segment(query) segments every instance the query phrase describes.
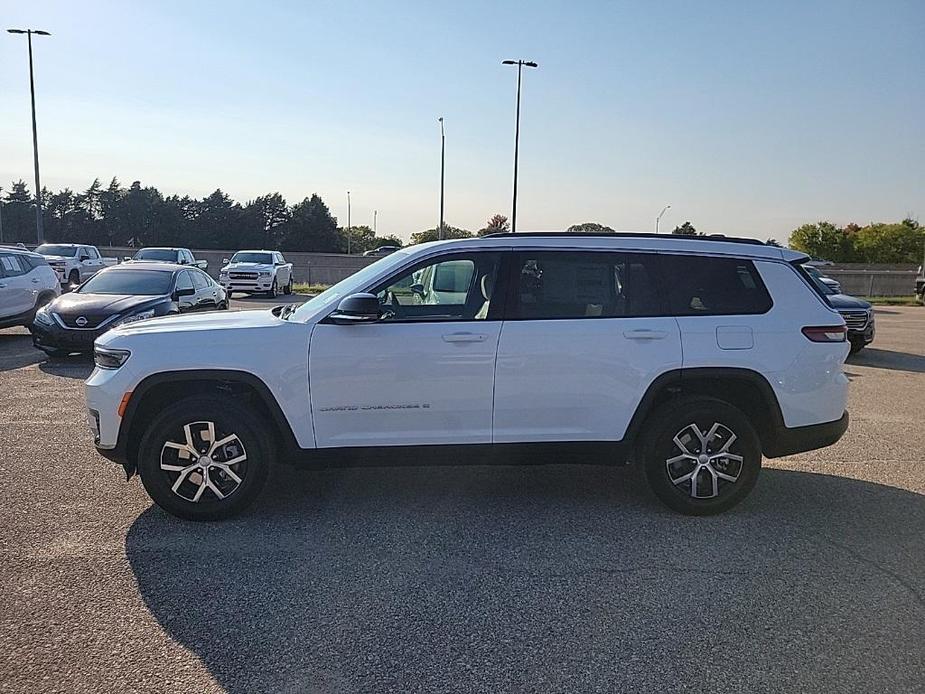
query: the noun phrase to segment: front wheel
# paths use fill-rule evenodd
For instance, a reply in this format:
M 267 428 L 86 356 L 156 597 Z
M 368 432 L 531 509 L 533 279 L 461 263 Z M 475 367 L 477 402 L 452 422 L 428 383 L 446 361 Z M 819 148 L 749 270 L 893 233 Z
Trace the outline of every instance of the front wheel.
M 202 521 L 220 520 L 237 514 L 252 504 L 266 483 L 274 451 L 262 418 L 250 408 L 220 397 L 194 396 L 175 403 L 154 419 L 142 437 L 138 455 L 138 468 L 144 487 L 154 502 L 170 514 L 189 520 Z
M 723 401 L 705 397 L 688 397 L 663 406 L 651 415 L 641 443 L 641 451 L 647 479 L 652 490 L 659 499 L 674 511 L 689 515 L 712 515 L 728 510 L 743 500 L 755 485 L 761 468 L 762 455 L 759 438 L 746 416 L 737 408 Z
M 274 277 L 273 283 L 272 281 L 271 289 L 267 292 L 267 296 L 274 298 L 278 297 L 279 293 L 277 281 Z

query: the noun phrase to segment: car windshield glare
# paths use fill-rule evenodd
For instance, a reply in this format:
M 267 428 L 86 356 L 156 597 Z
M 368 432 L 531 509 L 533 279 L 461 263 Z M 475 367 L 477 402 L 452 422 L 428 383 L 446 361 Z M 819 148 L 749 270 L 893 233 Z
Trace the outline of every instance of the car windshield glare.
M 77 247 L 73 246 L 50 244 L 44 244 L 39 246 L 35 250 L 35 252 L 44 255 L 72 257 L 76 255 Z
M 273 260 L 271 255 L 267 253 L 241 252 L 234 255 L 231 260 L 231 263 L 248 263 L 273 264 Z
M 134 260 L 141 260 L 175 261 L 177 258 L 177 252 L 172 250 L 164 249 L 143 249 L 135 254 Z
M 296 321 L 307 318 L 323 307 L 347 295 L 361 291 L 373 282 L 377 277 L 393 268 L 402 264 L 408 257 L 408 252 L 398 251 L 380 259 L 334 285 L 300 306 L 292 316 Z
M 131 270 L 119 269 L 98 273 L 78 289 L 79 293 L 92 294 L 133 295 L 165 295 L 169 293 L 171 288 L 173 273 L 168 271 L 152 270 Z

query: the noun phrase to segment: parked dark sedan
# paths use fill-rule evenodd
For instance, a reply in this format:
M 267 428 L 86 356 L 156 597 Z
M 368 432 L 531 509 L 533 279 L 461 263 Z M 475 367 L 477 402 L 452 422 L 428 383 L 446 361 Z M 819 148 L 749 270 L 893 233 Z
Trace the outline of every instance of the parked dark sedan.
M 225 290 L 199 269 L 164 263 L 121 264 L 99 272 L 73 292 L 60 296 L 37 312 L 32 328 L 34 346 L 52 356 L 64 356 L 68 354 L 91 352 L 95 338 L 113 328 L 143 319 L 185 312 L 229 308 Z

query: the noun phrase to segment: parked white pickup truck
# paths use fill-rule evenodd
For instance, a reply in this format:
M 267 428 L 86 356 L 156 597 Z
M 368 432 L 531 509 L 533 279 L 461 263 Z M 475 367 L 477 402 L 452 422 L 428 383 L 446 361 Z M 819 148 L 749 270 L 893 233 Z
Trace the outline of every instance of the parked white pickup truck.
M 291 294 L 293 285 L 292 264 L 287 262 L 280 252 L 264 250 L 242 250 L 234 254 L 230 260 L 223 259 L 223 266 L 220 271 L 220 283 L 225 289 L 230 299 L 232 292 L 261 293 L 276 298 L 280 293 Z
M 57 275 L 59 281 L 62 286 L 74 287 L 78 286 L 104 268 L 117 264 L 118 260 L 114 258 L 103 258 L 95 246 L 79 244 L 42 244 L 36 248 L 35 252 L 44 256 Z

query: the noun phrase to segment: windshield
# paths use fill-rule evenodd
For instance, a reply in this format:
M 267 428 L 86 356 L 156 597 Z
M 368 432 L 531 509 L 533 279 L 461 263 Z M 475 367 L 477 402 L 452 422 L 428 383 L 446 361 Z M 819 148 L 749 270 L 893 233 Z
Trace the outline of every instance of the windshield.
M 142 249 L 136 253 L 133 259 L 140 260 L 176 261 L 177 257 L 177 251 L 166 249 Z
M 100 272 L 94 276 L 79 288 L 78 292 L 88 294 L 137 295 L 165 295 L 170 293 L 172 282 L 173 272 L 158 270 L 137 270 L 120 269 Z
M 38 246 L 35 250 L 35 252 L 43 255 L 64 256 L 72 257 L 76 255 L 77 251 L 77 247 L 75 246 L 59 245 L 55 244 L 45 244 Z
M 398 251 L 380 259 L 334 285 L 302 305 L 294 312 L 293 318 L 297 320 L 307 318 L 323 307 L 347 295 L 361 291 L 375 278 L 394 267 L 401 265 L 408 257 L 408 252 Z
M 234 255 L 231 260 L 231 263 L 250 263 L 273 264 L 273 260 L 271 254 L 267 253 L 243 252 L 239 252 Z
M 818 290 L 824 295 L 834 295 L 836 292 L 822 281 L 823 275 L 816 267 L 804 264 L 802 267 L 808 275 Z

